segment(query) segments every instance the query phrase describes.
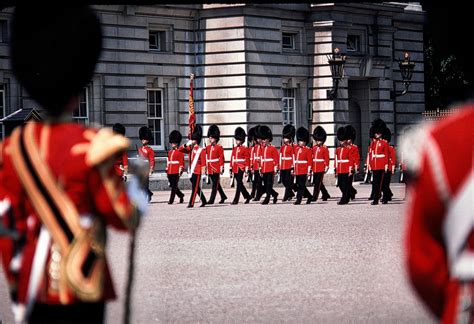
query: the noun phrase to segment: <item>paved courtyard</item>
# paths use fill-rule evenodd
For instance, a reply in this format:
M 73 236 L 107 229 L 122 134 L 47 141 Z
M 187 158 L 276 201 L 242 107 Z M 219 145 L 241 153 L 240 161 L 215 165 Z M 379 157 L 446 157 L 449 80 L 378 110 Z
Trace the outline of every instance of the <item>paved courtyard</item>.
M 402 260 L 402 231 L 404 227 L 404 187 L 394 184 L 392 189 L 395 195 L 392 203 L 388 205 L 371 206 L 367 200 L 370 188 L 366 185 L 356 185 L 359 197 L 349 205 L 338 207 L 336 198 L 314 204 L 295 206 L 290 203 L 263 206 L 254 202 L 248 205 L 217 205 L 201 208 L 187 209 L 185 204 L 171 206 L 167 204 L 169 192 L 155 192 L 149 213 L 143 221 L 138 237 L 132 323 L 177 322 L 344 323 L 432 323 L 433 319 L 426 313 L 414 297 L 406 280 Z M 108 251 L 117 290 L 122 298 L 125 287 L 128 249 L 128 236 L 110 231 Z M 7 323 L 12 323 L 5 284 L 2 277 L 0 285 L 0 317 Z M 107 323 L 121 323 L 123 305 L 120 299 L 107 307 Z M 336 187 L 328 187 L 330 194 L 338 199 L 340 195 Z M 227 189 L 229 198 L 234 190 Z M 187 200 L 190 192 L 185 191 Z

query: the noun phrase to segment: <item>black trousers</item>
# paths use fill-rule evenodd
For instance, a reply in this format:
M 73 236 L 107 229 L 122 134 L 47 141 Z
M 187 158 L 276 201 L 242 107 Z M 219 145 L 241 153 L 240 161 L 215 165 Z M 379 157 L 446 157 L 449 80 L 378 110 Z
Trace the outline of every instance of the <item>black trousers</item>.
M 145 181 L 144 185 L 147 192 L 148 200 L 151 200 L 151 196 L 153 195 L 152 191 L 149 188 L 149 176 L 147 176 L 145 180 Z
M 212 188 L 211 195 L 209 199 L 209 203 L 213 203 L 215 199 L 218 190 L 222 201 L 223 200 L 227 199 L 227 197 L 223 190 L 221 185 L 220 184 L 220 174 L 218 173 L 213 173 L 215 174 L 210 174 L 209 176 L 212 182 Z
M 383 198 L 383 200 L 389 200 L 393 195 L 393 194 L 390 188 L 390 184 L 392 175 L 392 173 L 393 172 L 389 171 L 388 172 L 384 174 L 382 186 Z
M 381 197 L 382 188 L 385 175 L 386 175 L 384 170 L 373 170 L 373 179 L 372 186 L 373 200 L 378 202 Z
M 355 196 L 357 192 L 357 191 L 353 186 L 354 175 L 355 174 L 351 173 L 349 175 L 349 192 L 350 196 Z
M 301 175 L 296 175 L 296 186 L 297 190 L 296 199 L 297 202 L 301 202 L 303 196 L 307 198 L 308 198 L 312 197 L 310 192 L 309 191 L 306 186 L 307 175 L 305 174 Z
M 346 203 L 350 201 L 350 193 L 349 174 L 347 173 L 338 174 L 338 186 L 342 194 L 342 197 L 340 201 Z
M 238 202 L 240 198 L 240 196 L 241 192 L 245 200 L 246 199 L 250 199 L 250 195 L 247 190 L 243 182 L 244 171 L 240 169 L 239 169 L 238 173 L 234 173 L 234 176 L 237 183 L 237 187 L 235 195 L 233 202 L 239 203 Z
M 289 199 L 289 198 L 294 196 L 293 189 L 293 182 L 294 180 L 292 175 L 291 174 L 291 170 L 289 169 L 287 170 L 281 170 L 281 179 L 283 186 L 284 184 L 285 190 L 284 196 L 283 198 L 284 200 Z
M 263 173 L 262 177 L 263 177 L 264 186 L 266 195 L 265 200 L 265 201 L 269 200 L 271 196 L 275 197 L 278 195 L 276 191 L 273 189 L 274 177 L 274 173 L 272 172 L 266 172 L 268 173 Z
M 81 323 L 94 323 L 92 324 L 104 323 L 105 307 L 104 302 L 99 302 L 97 303 L 77 303 L 69 305 L 53 305 L 36 303 L 33 307 L 28 323 L 32 324 L 35 323 L 41 324 L 60 323 L 72 323 L 76 324 Z
M 259 171 L 254 171 L 253 176 L 252 189 L 251 196 L 260 199 L 264 192 L 264 187 L 262 183 L 263 180 L 261 176 Z
M 180 177 L 179 174 L 168 174 L 168 180 L 170 184 L 171 190 L 171 192 L 169 202 L 173 203 L 176 195 L 180 198 L 184 197 L 184 195 L 180 190 L 178 187 L 179 177 Z
M 195 174 L 193 173 L 190 180 L 191 180 L 192 188 L 189 204 L 192 206 L 194 205 L 196 197 L 198 194 L 200 198 L 202 203 L 207 204 L 207 202 L 203 192 L 202 191 L 200 186 L 201 176 L 200 174 Z
M 323 182 L 324 174 L 326 173 L 322 172 L 314 172 L 313 175 L 313 181 L 314 187 L 313 196 L 313 200 L 317 200 L 319 196 L 320 190 L 322 193 L 323 198 L 325 197 L 329 197 L 329 194 Z

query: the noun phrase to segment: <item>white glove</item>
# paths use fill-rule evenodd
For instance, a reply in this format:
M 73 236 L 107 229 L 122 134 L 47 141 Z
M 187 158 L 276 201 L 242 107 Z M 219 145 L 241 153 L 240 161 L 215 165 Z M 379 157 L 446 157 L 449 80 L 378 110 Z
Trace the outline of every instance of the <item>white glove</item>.
M 202 176 L 202 181 L 206 182 L 205 181 L 207 180 L 207 176 L 208 175 L 204 174 Z
M 130 181 L 127 182 L 127 193 L 129 198 L 137 207 L 140 213 L 140 215 L 144 215 L 145 214 L 147 209 L 148 209 L 148 198 L 146 192 L 141 188 L 140 187 L 138 181 L 134 176 Z
M 192 144 L 192 140 L 188 140 L 186 143 L 186 146 L 191 146 Z

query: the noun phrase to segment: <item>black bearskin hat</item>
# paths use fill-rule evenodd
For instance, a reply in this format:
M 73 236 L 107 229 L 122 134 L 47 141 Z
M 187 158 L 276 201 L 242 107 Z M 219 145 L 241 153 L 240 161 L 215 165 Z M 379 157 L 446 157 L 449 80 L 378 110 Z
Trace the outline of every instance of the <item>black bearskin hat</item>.
M 375 131 L 373 126 L 371 126 L 369 130 L 369 138 L 373 139 L 374 137 L 375 139 Z
M 351 125 L 348 125 L 344 128 L 346 128 L 346 135 L 348 139 L 349 139 L 353 142 L 355 142 L 356 138 L 356 132 L 355 128 Z
M 115 123 L 112 128 L 113 132 L 117 134 L 125 135 L 126 131 L 125 127 L 120 123 Z
M 246 133 L 244 129 L 241 127 L 237 127 L 235 130 L 234 134 L 234 138 L 243 142 L 244 142 L 246 137 Z
M 256 127 L 255 125 L 255 140 L 260 139 L 262 139 L 261 130 L 262 125 L 261 127 L 261 125 L 257 125 Z
M 194 131 L 193 132 L 191 136 L 192 141 L 193 140 L 196 140 L 198 144 L 201 142 L 203 134 L 202 127 L 199 125 L 195 125 Z
M 310 136 L 309 132 L 306 128 L 302 127 L 299 127 L 297 131 L 296 130 L 296 135 L 297 141 L 303 141 L 307 143 L 309 142 Z
M 209 127 L 207 135 L 208 137 L 212 137 L 216 139 L 216 142 L 218 142 L 220 138 L 220 130 L 218 126 L 214 124 Z
M 313 137 L 315 141 L 322 141 L 323 143 L 326 141 L 327 135 L 325 129 L 320 126 L 318 126 L 314 129 L 313 133 Z
M 150 130 L 147 126 L 144 126 L 139 129 L 139 139 L 142 140 L 146 140 L 151 141 L 152 137 L 152 134 Z
M 295 128 L 293 125 L 289 124 L 285 125 L 282 131 L 282 137 L 285 138 L 289 139 L 292 141 L 294 140 L 295 134 Z
M 100 22 L 97 16 L 91 8 L 86 6 L 53 6 L 40 2 L 20 5 L 16 6 L 11 25 L 11 34 L 10 51 L 12 68 L 17 79 L 25 89 L 33 100 L 37 102 L 53 116 L 58 116 L 62 114 L 71 98 L 78 95 L 91 80 L 102 48 L 102 32 Z
M 256 140 L 256 133 L 255 135 L 256 130 L 256 126 L 252 127 L 248 130 L 247 139 L 248 137 L 248 142 L 250 143 L 255 140 Z
M 347 134 L 346 128 L 344 127 L 339 127 L 337 131 L 337 139 L 340 141 L 344 141 L 348 139 Z
M 182 134 L 177 130 L 173 130 L 169 135 L 169 143 L 180 144 L 182 140 Z
M 262 125 L 261 127 L 260 125 L 259 131 L 260 135 L 263 140 L 268 140 L 271 142 L 273 139 L 272 131 L 271 130 L 268 126 L 264 125 Z
M 382 139 L 383 139 L 390 143 L 392 135 L 390 130 L 387 126 L 383 131 L 382 135 Z
M 372 123 L 373 128 L 374 126 L 374 134 L 379 132 L 381 135 L 386 127 L 386 126 L 385 122 L 381 119 L 375 119 Z

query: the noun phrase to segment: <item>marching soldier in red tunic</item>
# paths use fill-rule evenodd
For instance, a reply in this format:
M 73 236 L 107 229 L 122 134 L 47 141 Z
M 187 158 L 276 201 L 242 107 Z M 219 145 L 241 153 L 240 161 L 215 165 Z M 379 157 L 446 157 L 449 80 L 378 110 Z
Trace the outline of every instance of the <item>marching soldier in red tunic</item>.
M 388 160 L 389 152 L 388 143 L 382 139 L 382 135 L 385 130 L 386 126 L 385 122 L 381 119 L 377 119 L 373 121 L 372 125 L 374 128 L 374 135 L 375 139 L 371 145 L 372 158 L 373 162 L 373 167 L 371 167 L 373 174 L 372 190 L 373 196 L 373 200 L 372 205 L 377 205 L 381 197 L 381 193 L 382 189 L 383 179 L 385 175 L 388 170 Z
M 16 322 L 49 323 L 103 323 L 105 302 L 116 298 L 106 258 L 105 234 L 107 224 L 121 230 L 133 232 L 137 225 L 139 212 L 146 208 L 146 194 L 129 185 L 129 193 L 139 194 L 133 196 L 127 195 L 124 183 L 115 175 L 114 166 L 117 157 L 127 150 L 130 141 L 108 128 L 96 129 L 73 123 L 71 117 L 78 101 L 78 95 L 91 79 L 101 50 L 101 32 L 99 20 L 90 8 L 76 6 L 71 8 L 30 4 L 16 7 L 12 22 L 11 45 L 12 68 L 17 79 L 32 98 L 48 112 L 45 122 L 28 124 L 18 128 L 0 144 L 0 232 L 6 229 L 10 236 L 0 237 L 0 254 L 9 287 Z M 42 51 L 31 51 L 32 46 Z
M 328 171 L 329 167 L 329 150 L 324 144 L 326 140 L 327 136 L 325 130 L 321 126 L 317 126 L 313 132 L 313 138 L 315 142 L 315 147 L 314 145 L 312 150 L 313 162 L 312 166 L 313 174 L 313 179 L 314 189 L 313 194 L 312 201 L 316 202 L 318 199 L 320 190 L 322 193 L 322 200 L 327 201 L 330 196 L 323 182 L 324 174 Z
M 296 133 L 294 125 L 287 124 L 289 125 L 285 125 L 282 132 L 283 144 L 280 149 L 280 170 L 281 180 L 285 188 L 285 191 L 282 202 L 283 201 L 291 200 L 294 195 L 293 190 L 294 162 L 294 150 L 293 141 Z
M 374 161 L 372 157 L 372 149 L 373 145 L 372 145 L 375 140 L 374 128 L 372 125 L 369 130 L 369 135 L 370 141 L 367 152 L 366 165 L 366 178 L 364 182 L 367 183 L 372 183 L 373 181 L 373 172 L 372 170 L 374 166 Z M 371 193 L 368 199 L 369 200 L 373 200 L 374 196 L 373 186 L 372 185 L 371 192 Z
M 209 127 L 208 132 L 208 136 L 210 143 L 206 147 L 207 172 L 212 182 L 212 188 L 211 195 L 209 199 L 208 204 L 214 204 L 215 198 L 218 190 L 220 195 L 221 199 L 219 203 L 223 204 L 227 198 L 220 183 L 220 176 L 224 171 L 224 151 L 222 147 L 218 142 L 220 138 L 220 131 L 217 125 L 214 124 Z
M 117 176 L 119 177 L 124 181 L 126 181 L 127 177 L 128 169 L 128 157 L 127 152 L 123 152 L 120 157 L 115 163 L 114 165 L 114 169 Z M 124 126 L 119 123 L 115 123 L 112 128 L 114 133 L 117 134 L 121 134 L 119 135 L 125 136 L 126 131 Z
M 304 194 L 308 198 L 306 203 L 310 204 L 312 200 L 312 196 L 309 192 L 306 186 L 306 182 L 307 178 L 311 176 L 312 158 L 312 150 L 305 145 L 310 141 L 310 136 L 308 131 L 305 127 L 300 127 L 296 132 L 296 136 L 298 145 L 295 149 L 294 173 L 296 178 L 297 191 L 296 200 L 293 204 L 297 205 L 301 204 L 302 199 Z
M 144 126 L 139 129 L 139 138 L 142 144 L 142 146 L 138 148 L 138 155 L 142 158 L 149 163 L 149 174 L 146 180 L 146 185 L 148 193 L 148 201 L 150 202 L 154 193 L 149 189 L 149 178 L 152 174 L 154 170 L 155 162 L 155 158 L 153 149 L 148 145 L 151 141 L 152 137 L 152 134 L 149 128 Z
M 232 172 L 237 182 L 237 187 L 236 191 L 235 196 L 231 204 L 234 205 L 238 204 L 240 198 L 240 194 L 242 194 L 245 200 L 245 204 L 248 204 L 251 198 L 251 197 L 244 185 L 243 181 L 244 173 L 247 177 L 250 163 L 250 158 L 249 149 L 243 145 L 246 137 L 245 130 L 239 126 L 235 131 L 234 136 L 235 141 L 235 145 L 232 151 L 230 162 L 230 172 Z
M 195 202 L 196 196 L 199 195 L 201 202 L 200 207 L 204 207 L 207 203 L 205 196 L 201 189 L 201 178 L 206 172 L 206 153 L 204 149 L 199 145 L 202 139 L 202 129 L 200 125 L 196 125 L 194 130 L 191 136 L 191 140 L 179 148 L 181 152 L 189 154 L 189 161 L 190 167 L 189 172 L 191 176 L 190 181 L 191 179 L 192 189 L 190 199 L 187 207 L 192 208 Z
M 351 166 L 352 166 L 350 175 L 349 176 L 349 185 L 350 199 L 354 201 L 357 190 L 353 186 L 354 175 L 358 172 L 360 165 L 360 156 L 358 147 L 354 143 L 356 139 L 356 132 L 355 128 L 351 125 L 347 125 L 346 130 L 348 139 L 347 142 L 350 149 L 350 154 Z
M 171 145 L 171 149 L 168 153 L 166 169 L 168 180 L 170 184 L 171 190 L 170 198 L 167 204 L 173 204 L 175 196 L 176 195 L 180 198 L 180 203 L 184 203 L 184 194 L 180 191 L 178 187 L 179 179 L 183 172 L 184 168 L 184 154 L 179 150 L 179 146 L 182 140 L 182 136 L 180 132 L 174 129 L 169 135 L 169 142 Z
M 249 139 L 251 131 L 253 132 L 252 141 L 253 144 L 250 153 L 251 163 L 252 185 L 252 189 L 251 196 L 253 199 L 253 201 L 259 201 L 261 197 L 265 191 L 263 184 L 262 185 L 263 180 L 261 176 L 260 169 L 260 163 L 262 147 L 261 145 L 262 139 L 259 131 L 261 126 L 257 125 L 249 130 Z
M 339 205 L 348 204 L 350 200 L 349 177 L 352 168 L 351 161 L 350 157 L 351 149 L 348 145 L 347 140 L 348 139 L 345 127 L 340 127 L 337 131 L 337 138 L 340 144 L 340 146 L 336 149 L 335 160 L 335 173 L 342 196 L 338 203 Z
M 460 109 L 453 115 L 431 126 L 417 127 L 414 136 L 404 139 L 401 145 L 409 172 L 413 175 L 409 183 L 409 204 L 407 208 L 408 225 L 405 238 L 406 260 L 407 271 L 413 287 L 423 302 L 442 323 L 474 323 L 474 217 L 473 213 L 474 181 L 473 157 L 474 147 L 472 126 L 474 122 L 474 105 L 471 103 Z
M 385 173 L 382 185 L 382 190 L 383 194 L 382 201 L 381 199 L 382 204 L 386 204 L 392 200 L 393 194 L 390 188 L 390 184 L 392 175 L 395 171 L 396 161 L 396 152 L 394 146 L 390 145 L 391 137 L 391 130 L 387 127 L 382 135 L 383 140 L 389 144 L 388 150 L 389 148 L 388 161 L 388 171 Z
M 271 129 L 267 126 L 264 125 L 259 128 L 259 133 L 262 139 L 261 151 L 260 158 L 260 172 L 264 181 L 264 185 L 266 196 L 262 204 L 268 204 L 272 196 L 274 205 L 277 202 L 278 194 L 273 188 L 274 176 L 278 171 L 279 154 L 277 149 L 270 143 L 273 139 Z

